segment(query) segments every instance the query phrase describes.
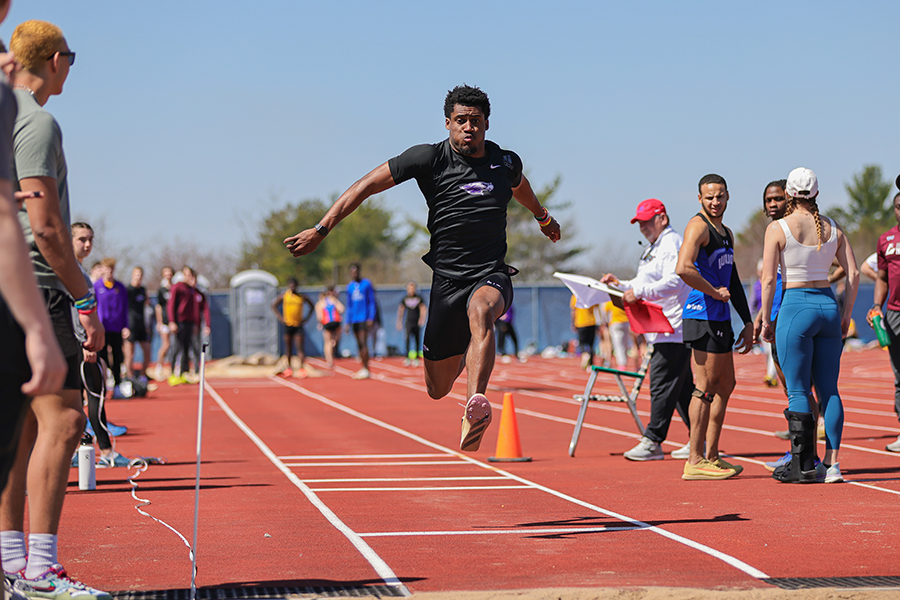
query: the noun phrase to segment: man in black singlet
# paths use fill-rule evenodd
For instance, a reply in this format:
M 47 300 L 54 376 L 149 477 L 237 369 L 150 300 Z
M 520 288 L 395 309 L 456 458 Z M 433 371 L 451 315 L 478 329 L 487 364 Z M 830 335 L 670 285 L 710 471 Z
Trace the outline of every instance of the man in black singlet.
M 342 194 L 317 225 L 284 240 L 294 257 L 313 252 L 328 232 L 369 197 L 410 179 L 415 179 L 428 204 L 428 228 L 431 235 L 431 249 L 422 259 L 434 270 L 424 341 L 425 380 L 430 397 L 437 399 L 447 396 L 460 372 L 466 367 L 468 401 L 462 425 L 461 450 L 476 451 L 491 417 L 491 407 L 484 395 L 495 360 L 494 323 L 512 303 L 511 276 L 517 271 L 505 264 L 507 204 L 512 197 L 533 213 L 545 235 L 554 242 L 560 239 L 560 226 L 540 204 L 522 170 L 522 162 L 516 154 L 484 139 L 491 110 L 488 98 L 480 89 L 463 85 L 450 90 L 444 102 L 445 126 L 450 133 L 444 142 L 414 146 L 371 171 Z
M 736 348 L 744 355 L 752 349 L 753 327 L 749 306 L 733 260 L 733 234 L 722 222 L 729 198 L 726 181 L 720 175 L 710 174 L 701 178 L 698 187 L 701 211 L 688 222 L 675 271 L 692 290 L 683 309 L 683 341 L 692 351 L 696 384 L 689 412 L 691 424 L 690 455 L 684 467 L 683 480 L 714 480 L 728 478 L 742 472 L 742 466 L 729 464 L 719 455 L 719 442 L 728 400 L 735 386 L 733 351 L 734 337 L 731 324 L 730 301 L 744 323 Z

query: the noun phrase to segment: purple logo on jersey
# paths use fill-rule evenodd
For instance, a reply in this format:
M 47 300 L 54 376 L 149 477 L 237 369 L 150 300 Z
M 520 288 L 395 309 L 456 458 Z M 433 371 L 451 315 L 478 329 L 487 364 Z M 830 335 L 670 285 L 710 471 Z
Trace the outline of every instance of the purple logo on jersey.
M 484 195 L 490 193 L 494 188 L 493 183 L 479 182 L 475 182 L 459 186 L 463 190 L 472 195 Z

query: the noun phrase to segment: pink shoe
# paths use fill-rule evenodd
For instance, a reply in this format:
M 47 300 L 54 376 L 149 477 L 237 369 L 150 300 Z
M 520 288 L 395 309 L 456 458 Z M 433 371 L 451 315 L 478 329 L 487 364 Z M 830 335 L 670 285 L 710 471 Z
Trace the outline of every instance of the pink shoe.
M 492 408 L 486 397 L 482 394 L 474 394 L 467 402 L 461 428 L 462 432 L 460 447 L 461 451 L 478 451 L 483 435 L 492 419 Z

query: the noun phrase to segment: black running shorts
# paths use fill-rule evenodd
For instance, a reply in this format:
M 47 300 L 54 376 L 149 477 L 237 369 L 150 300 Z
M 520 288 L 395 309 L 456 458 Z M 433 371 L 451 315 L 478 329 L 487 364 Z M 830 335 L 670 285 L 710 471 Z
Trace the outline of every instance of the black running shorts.
M 684 319 L 682 323 L 683 340 L 686 346 L 691 349 L 715 354 L 724 354 L 732 352 L 734 341 L 733 333 L 730 321 L 713 321 L 693 319 Z
M 449 279 L 434 272 L 423 342 L 423 358 L 434 361 L 465 354 L 471 338 L 468 311 L 468 307 L 472 294 L 478 289 L 485 286 L 492 286 L 501 293 L 505 305 L 504 312 L 513 302 L 513 287 L 509 275 L 497 272 L 476 280 L 459 280 Z
M 53 289 L 42 289 L 53 329 L 68 366 L 68 372 L 62 389 L 83 390 L 80 374 L 80 365 L 83 359 L 83 351 L 80 343 L 75 336 L 72 319 L 72 301 L 66 293 Z
M 21 391 L 21 385 L 31 379 L 31 371 L 25 349 L 25 334 L 13 317 L 4 301 L 0 297 L 0 373 L 0 485 L 5 485 L 7 477 L 15 456 L 22 421 L 30 400 Z

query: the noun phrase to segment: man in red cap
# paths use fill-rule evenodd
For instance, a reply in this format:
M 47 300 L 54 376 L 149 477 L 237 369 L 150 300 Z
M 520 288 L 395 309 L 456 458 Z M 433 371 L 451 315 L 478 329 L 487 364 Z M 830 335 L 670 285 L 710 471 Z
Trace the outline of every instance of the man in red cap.
M 637 461 L 662 460 L 665 455 L 660 445 L 666 438 L 675 408 L 690 431 L 689 410 L 694 384 L 691 368 L 691 352 L 682 341 L 681 317 L 684 303 L 691 290 L 676 273 L 675 268 L 683 238 L 670 225 L 664 204 L 659 199 L 649 199 L 641 202 L 631 223 L 639 223 L 640 230 L 650 245 L 641 256 L 636 276 L 632 280 L 621 281 L 612 274 L 605 275 L 600 281 L 620 286 L 625 290 L 623 300 L 629 304 L 641 299 L 660 304 L 674 331 L 669 334 L 645 333 L 648 343 L 653 344 L 653 352 L 649 367 L 651 403 L 651 416 L 649 424 L 637 446 L 623 454 L 626 459 Z M 673 458 L 686 459 L 689 449 L 684 447 L 672 452 Z

